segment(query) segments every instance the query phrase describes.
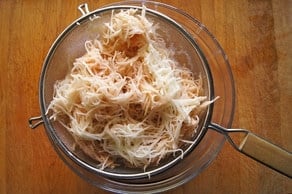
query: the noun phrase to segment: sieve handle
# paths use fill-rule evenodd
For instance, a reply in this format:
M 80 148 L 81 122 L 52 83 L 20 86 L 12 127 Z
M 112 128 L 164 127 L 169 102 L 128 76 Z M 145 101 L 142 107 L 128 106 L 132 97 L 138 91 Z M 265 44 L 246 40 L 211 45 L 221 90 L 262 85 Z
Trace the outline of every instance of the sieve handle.
M 221 126 L 215 123 L 211 123 L 208 127 L 224 135 L 231 145 L 238 151 L 263 164 L 270 168 L 275 170 L 291 178 L 292 176 L 292 153 L 283 149 L 260 137 L 247 130 L 243 129 L 228 129 Z M 236 138 L 232 136 L 233 133 L 236 137 Z M 240 140 L 238 141 L 235 140 Z
M 239 147 L 239 150 L 246 155 L 268 166 L 269 167 L 274 169 L 290 177 L 291 179 L 292 175 L 292 154 L 289 152 L 277 146 L 258 136 L 250 132 L 245 136 Z

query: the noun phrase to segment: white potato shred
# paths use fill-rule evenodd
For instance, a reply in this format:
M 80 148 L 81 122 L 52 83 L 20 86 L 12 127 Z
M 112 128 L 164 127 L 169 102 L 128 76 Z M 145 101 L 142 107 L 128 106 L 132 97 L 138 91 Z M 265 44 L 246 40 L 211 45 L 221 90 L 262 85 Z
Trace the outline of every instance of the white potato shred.
M 150 165 L 158 165 L 161 160 L 176 153 L 182 153 L 182 145 L 188 143 L 191 136 L 195 134 L 199 121 L 198 113 L 210 103 L 206 96 L 202 96 L 202 79 L 199 75 L 196 79 L 192 72 L 178 63 L 174 58 L 171 50 L 166 47 L 163 39 L 155 32 L 159 26 L 154 24 L 146 18 L 145 10 L 128 9 L 113 13 L 109 22 L 105 24 L 104 32 L 97 39 L 85 41 L 86 53 L 74 62 L 71 70 L 65 78 L 56 82 L 54 88 L 54 96 L 48 108 L 51 113 L 51 119 L 59 122 L 73 135 L 77 147 L 100 164 L 101 169 L 117 167 L 122 160 L 124 165 L 146 169 Z

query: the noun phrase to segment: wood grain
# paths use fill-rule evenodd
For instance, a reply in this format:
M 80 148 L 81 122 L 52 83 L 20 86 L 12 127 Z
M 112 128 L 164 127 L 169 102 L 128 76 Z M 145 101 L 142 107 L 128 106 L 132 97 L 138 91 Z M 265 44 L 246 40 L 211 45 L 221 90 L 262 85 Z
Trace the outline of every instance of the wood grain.
M 39 115 L 38 92 L 38 81 L 42 63 L 52 43 L 65 27 L 81 15 L 76 8 L 85 1 L 78 0 L 64 1 L 54 0 L 50 1 L 42 0 L 37 1 L 31 0 L 0 0 L 0 74 L 0 193 L 16 194 L 21 193 L 108 193 L 88 184 L 71 171 L 58 157 L 48 139 L 42 126 L 35 130 L 29 129 L 27 121 L 29 117 Z M 235 79 L 237 95 L 235 117 L 232 127 L 249 129 L 255 133 L 291 151 L 292 147 L 292 113 L 291 109 L 292 97 L 292 49 L 292 0 L 250 0 L 246 1 L 236 0 L 219 1 L 215 0 L 164 0 L 163 2 L 170 4 L 184 10 L 204 23 L 218 40 L 228 56 Z M 212 164 L 195 179 L 182 186 L 166 193 L 244 193 L 292 193 L 292 180 L 236 152 L 229 144 L 225 144 L 221 152 Z M 87 0 L 91 10 L 114 1 L 109 0 Z

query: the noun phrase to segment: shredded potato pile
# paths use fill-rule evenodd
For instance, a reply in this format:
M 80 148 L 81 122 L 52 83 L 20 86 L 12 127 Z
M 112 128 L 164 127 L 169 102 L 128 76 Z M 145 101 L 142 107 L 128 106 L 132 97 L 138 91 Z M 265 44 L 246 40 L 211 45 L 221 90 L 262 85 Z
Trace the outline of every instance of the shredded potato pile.
M 129 9 L 112 14 L 109 23 L 105 23 L 104 32 L 96 39 L 85 42 L 86 53 L 81 57 L 76 59 L 71 70 L 63 81 L 56 81 L 54 97 L 48 108 L 52 112 L 51 119 L 59 121 L 75 138 L 77 146 L 83 150 L 86 154 L 100 163 L 100 169 L 113 168 L 121 164 L 133 167 L 146 168 L 150 165 L 157 165 L 164 158 L 177 152 L 182 153 L 181 145 L 189 143 L 188 139 L 194 134 L 199 122 L 198 112 L 210 103 L 205 96 L 199 96 L 202 92 L 202 81 L 200 77 L 195 79 L 189 69 L 185 68 L 173 59 L 173 52 L 165 46 L 165 42 L 156 32 L 158 27 L 145 18 L 145 8 L 141 13 L 134 9 Z

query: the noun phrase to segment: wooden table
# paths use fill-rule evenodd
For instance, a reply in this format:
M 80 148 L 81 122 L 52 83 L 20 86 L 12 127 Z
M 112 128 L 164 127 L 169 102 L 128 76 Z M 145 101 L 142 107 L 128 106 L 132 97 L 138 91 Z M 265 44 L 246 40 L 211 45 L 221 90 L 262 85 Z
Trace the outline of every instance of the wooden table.
M 15 1 L 1 0 L 0 5 L 0 105 L 0 193 L 16 194 L 21 193 L 108 193 L 88 184 L 71 171 L 58 157 L 46 136 L 43 126 L 35 130 L 31 130 L 28 126 L 28 118 L 40 114 L 38 99 L 38 81 L 42 63 L 51 45 L 59 33 L 74 20 L 81 16 L 76 7 L 85 1 L 78 0 L 63 1 L 55 0 L 39 0 Z M 184 10 L 201 21 L 216 37 L 228 55 L 236 84 L 236 90 L 237 94 L 235 116 L 233 128 L 239 127 L 249 129 L 255 133 L 291 151 L 292 147 L 292 48 L 292 0 L 253 0 L 249 1 L 235 0 L 226 1 L 208 0 L 180 0 L 165 0 L 163 1 Z M 240 154 L 226 143 L 215 161 L 202 173 L 195 179 L 182 186 L 166 193 L 214 193 L 218 194 L 235 193 L 262 193 L 277 194 L 292 193 L 292 180 Z M 114 1 L 108 0 L 87 0 L 91 10 Z

